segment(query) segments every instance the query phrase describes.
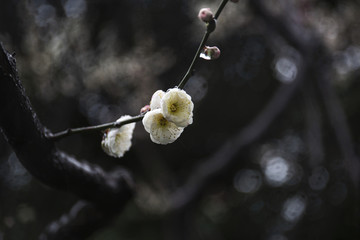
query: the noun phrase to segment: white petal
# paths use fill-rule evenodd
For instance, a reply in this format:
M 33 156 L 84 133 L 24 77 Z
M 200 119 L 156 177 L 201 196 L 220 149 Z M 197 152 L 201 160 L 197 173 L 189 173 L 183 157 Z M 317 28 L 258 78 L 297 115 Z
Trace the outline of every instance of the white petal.
M 173 142 L 180 136 L 183 131 L 183 128 L 181 127 L 176 126 L 175 124 L 170 122 L 165 119 L 162 113 L 161 109 L 156 109 L 147 113 L 146 113 L 143 119 L 143 122 L 145 130 L 149 132 L 151 140 L 155 143 L 162 144 L 168 144 Z
M 144 128 L 149 134 L 150 132 L 151 126 L 154 116 L 156 113 L 156 111 L 154 110 L 152 111 L 150 111 L 145 114 L 143 119 L 142 120 L 143 126 L 144 124 Z
M 161 108 L 166 119 L 171 122 L 175 123 L 178 127 L 185 127 L 193 123 L 193 111 L 194 105 L 191 100 L 191 96 L 189 95 L 183 90 L 176 88 L 172 88 L 174 89 L 169 89 L 163 97 L 161 101 Z
M 207 55 L 203 52 L 200 53 L 200 58 L 202 58 L 206 60 L 211 60 L 211 57 L 208 55 Z
M 135 127 L 135 123 L 130 123 L 126 124 L 122 126 L 121 126 L 119 130 L 123 132 L 128 132 L 132 134 L 132 131 L 133 133 Z M 132 117 L 128 115 L 125 115 L 121 117 L 115 122 L 121 122 L 132 118 Z
M 150 103 L 150 107 L 152 111 L 153 110 L 157 109 L 161 107 L 160 104 L 162 98 L 165 94 L 165 92 L 161 90 L 157 90 L 152 96 Z
M 131 146 L 131 142 L 133 131 L 135 127 L 135 123 L 131 123 L 122 126 L 119 128 L 113 128 L 111 129 L 107 132 L 105 137 L 102 141 L 101 145 L 103 149 L 108 155 L 119 158 L 123 156 L 125 152 L 129 150 Z M 116 121 L 119 122 L 132 118 L 129 116 L 122 116 L 121 118 Z

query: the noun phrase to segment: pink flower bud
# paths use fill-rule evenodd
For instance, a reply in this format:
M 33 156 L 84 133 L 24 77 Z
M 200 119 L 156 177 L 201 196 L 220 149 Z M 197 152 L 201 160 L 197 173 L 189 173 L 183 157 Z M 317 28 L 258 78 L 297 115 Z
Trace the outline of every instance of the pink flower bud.
M 142 114 L 147 112 L 151 110 L 150 105 L 145 105 L 145 106 L 141 108 L 140 113 Z
M 206 60 L 213 60 L 219 58 L 220 54 L 220 49 L 218 47 L 214 46 L 213 47 L 205 46 L 203 50 L 200 55 L 200 57 Z
M 200 10 L 198 16 L 199 19 L 205 22 L 210 22 L 213 18 L 213 14 L 211 10 L 209 9 L 211 8 L 203 8 L 201 9 Z

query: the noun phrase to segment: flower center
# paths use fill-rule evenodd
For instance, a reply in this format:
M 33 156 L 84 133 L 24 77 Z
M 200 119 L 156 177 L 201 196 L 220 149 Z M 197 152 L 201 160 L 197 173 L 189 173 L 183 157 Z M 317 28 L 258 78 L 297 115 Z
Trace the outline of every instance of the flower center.
M 166 126 L 167 124 L 167 120 L 163 117 L 159 119 L 159 125 L 162 126 Z
M 117 133 L 115 137 L 115 143 L 119 145 L 121 143 L 122 139 L 121 134 Z
M 178 109 L 177 108 L 176 104 L 172 104 L 170 107 L 170 111 L 173 112 L 174 112 Z

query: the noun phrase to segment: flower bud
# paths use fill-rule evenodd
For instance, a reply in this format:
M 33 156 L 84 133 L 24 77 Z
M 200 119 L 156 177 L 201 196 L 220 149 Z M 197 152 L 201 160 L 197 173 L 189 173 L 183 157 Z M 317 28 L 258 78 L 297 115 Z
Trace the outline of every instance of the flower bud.
M 218 47 L 214 46 L 213 47 L 205 46 L 201 53 L 200 52 L 200 57 L 206 60 L 213 60 L 219 58 L 220 54 L 220 49 Z
M 151 110 L 150 105 L 146 105 L 140 109 L 140 113 L 143 114 Z
M 198 16 L 199 19 L 205 22 L 210 22 L 213 18 L 213 14 L 210 8 L 203 8 L 201 9 L 200 10 Z

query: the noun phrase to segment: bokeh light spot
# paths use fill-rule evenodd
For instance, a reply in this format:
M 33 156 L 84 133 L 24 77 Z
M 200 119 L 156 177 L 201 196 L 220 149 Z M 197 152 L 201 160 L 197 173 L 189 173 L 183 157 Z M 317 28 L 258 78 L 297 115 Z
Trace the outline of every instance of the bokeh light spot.
M 11 153 L 7 161 L 0 165 L 0 179 L 2 179 L 8 188 L 9 188 L 15 191 L 19 190 L 28 184 L 29 184 L 30 180 L 31 180 L 31 176 L 19 161 L 15 153 Z
M 73 18 L 77 18 L 81 16 L 84 12 L 85 11 L 87 6 L 85 1 L 83 0 L 68 0 L 63 3 L 64 10 L 67 17 Z
M 291 222 L 295 222 L 298 221 L 304 212 L 306 207 L 306 202 L 303 196 L 297 195 L 286 200 L 283 206 L 282 213 L 283 218 L 287 221 Z
M 255 170 L 247 169 L 243 169 L 245 170 L 240 170 L 236 175 L 234 179 L 234 186 L 236 190 L 242 193 L 252 193 L 258 191 L 262 184 L 262 178 L 260 172 Z
M 339 205 L 346 199 L 348 192 L 347 186 L 342 182 L 337 182 L 329 186 L 328 199 L 331 203 L 331 204 L 335 206 Z
M 31 207 L 25 204 L 22 204 L 18 206 L 17 211 L 17 217 L 21 223 L 25 223 L 23 224 L 29 223 L 36 220 L 36 215 L 35 210 Z
M 359 46 L 351 45 L 343 51 L 336 53 L 334 57 L 334 66 L 338 74 L 343 75 L 349 74 L 353 71 L 357 70 L 360 66 L 360 48 Z
M 198 76 L 195 76 L 186 84 L 185 89 L 190 96 L 191 96 L 193 101 L 196 102 L 197 102 L 204 98 L 208 90 L 208 84 L 206 79 L 202 77 Z
M 290 164 L 283 158 L 279 156 L 275 157 L 274 157 L 267 159 L 265 159 L 263 163 L 263 169 L 265 176 L 266 179 L 269 184 L 276 187 L 276 186 L 280 186 L 284 184 L 290 177 Z
M 37 12 L 35 16 L 35 21 L 38 26 L 43 27 L 51 23 L 55 20 L 56 14 L 56 10 L 53 6 L 46 4 L 42 4 L 37 8 Z
M 310 187 L 314 190 L 323 190 L 326 186 L 329 180 L 329 172 L 323 167 L 316 167 L 318 168 L 314 168 L 311 175 L 308 180 Z
M 296 65 L 292 59 L 285 57 L 281 57 L 277 59 L 275 65 L 276 74 L 276 78 L 280 81 L 284 83 L 289 83 L 293 81 L 296 78 L 298 70 Z

